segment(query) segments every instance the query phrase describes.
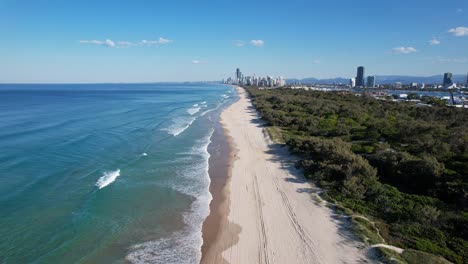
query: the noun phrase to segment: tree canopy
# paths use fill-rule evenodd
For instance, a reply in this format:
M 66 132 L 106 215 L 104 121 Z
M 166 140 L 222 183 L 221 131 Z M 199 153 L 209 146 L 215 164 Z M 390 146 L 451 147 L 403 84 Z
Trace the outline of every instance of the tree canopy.
M 456 263 L 468 263 L 468 114 L 466 109 L 453 108 L 440 105 L 435 100 L 431 107 L 398 102 L 385 101 L 347 92 L 321 92 L 286 89 L 274 89 L 264 90 L 251 87 L 247 89 L 258 112 L 268 125 L 280 128 L 285 142 L 293 152 L 301 158 L 299 165 L 307 177 L 315 181 L 327 190 L 327 195 L 356 212 L 380 219 L 388 228 L 385 239 L 396 245 L 440 255 Z

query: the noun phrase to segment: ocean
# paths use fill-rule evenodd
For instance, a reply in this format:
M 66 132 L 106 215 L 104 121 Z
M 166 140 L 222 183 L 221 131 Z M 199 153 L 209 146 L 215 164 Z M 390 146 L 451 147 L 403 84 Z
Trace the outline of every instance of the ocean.
M 238 98 L 231 85 L 191 83 L 184 84 L 158 83 L 154 84 L 76 84 L 0 85 L 0 263 L 198 263 L 201 256 L 202 235 L 201 230 L 203 221 L 209 213 L 209 203 L 212 197 L 209 191 L 210 178 L 208 174 L 210 153 L 208 147 L 216 130 L 220 112 Z

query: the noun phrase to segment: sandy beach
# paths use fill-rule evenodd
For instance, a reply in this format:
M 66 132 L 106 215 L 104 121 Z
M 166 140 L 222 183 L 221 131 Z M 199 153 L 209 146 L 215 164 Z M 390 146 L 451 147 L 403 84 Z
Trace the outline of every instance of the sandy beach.
M 364 245 L 353 238 L 345 220 L 319 201 L 312 199 L 320 190 L 305 180 L 293 165 L 293 160 L 286 148 L 270 142 L 264 131 L 262 122 L 258 117 L 245 91 L 237 87 L 240 99 L 222 113 L 221 120 L 232 149 L 228 178 L 221 193 L 214 195 L 215 203 L 209 225 L 204 224 L 204 234 L 209 233 L 209 239 L 204 242 L 202 263 L 349 263 L 360 263 L 367 262 Z

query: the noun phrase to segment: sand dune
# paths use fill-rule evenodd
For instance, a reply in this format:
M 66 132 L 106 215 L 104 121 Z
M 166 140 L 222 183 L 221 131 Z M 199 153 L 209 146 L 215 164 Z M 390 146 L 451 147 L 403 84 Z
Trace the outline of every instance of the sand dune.
M 215 241 L 211 241 L 208 249 L 203 256 L 202 263 L 289 263 L 366 263 L 364 244 L 356 241 L 349 232 L 345 218 L 336 215 L 327 207 L 313 200 L 311 196 L 320 190 L 304 180 L 300 173 L 294 168 L 292 158 L 284 147 L 273 145 L 264 133 L 263 126 L 243 89 L 238 87 L 240 99 L 221 114 L 222 122 L 226 130 L 231 137 L 234 148 L 237 149 L 231 170 L 231 175 L 225 191 L 227 198 L 227 205 L 223 206 L 225 217 L 221 217 L 220 230 Z

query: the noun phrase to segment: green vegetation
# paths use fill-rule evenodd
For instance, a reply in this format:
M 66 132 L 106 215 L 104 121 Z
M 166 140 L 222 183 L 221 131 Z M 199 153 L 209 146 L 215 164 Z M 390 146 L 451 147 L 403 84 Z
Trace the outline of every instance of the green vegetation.
M 405 250 L 402 254 L 400 254 L 390 249 L 382 247 L 377 247 L 373 249 L 377 252 L 377 257 L 382 263 L 391 264 L 422 264 L 420 263 L 429 264 L 448 264 L 452 263 L 441 257 L 431 254 L 416 250 L 410 249 Z
M 271 127 L 266 127 L 266 130 L 268 134 L 274 143 L 280 144 L 284 144 L 286 143 L 283 137 L 282 131 L 280 128 L 273 126 L 269 126 Z
M 361 237 L 362 240 L 370 244 L 375 244 L 384 243 L 383 238 L 381 237 L 379 229 L 373 223 L 366 219 L 362 217 L 353 216 L 352 219 L 353 224 L 354 222 L 354 232 Z
M 313 180 L 326 190 L 325 199 L 335 201 L 355 213 L 366 216 L 377 224 L 362 223 L 362 219 L 353 218 L 353 222 L 360 222 L 360 232 L 373 242 L 379 242 L 379 235 L 388 243 L 399 247 L 416 250 L 401 255 L 409 264 L 414 259 L 422 258 L 422 251 L 441 256 L 455 263 L 468 263 L 468 110 L 441 106 L 437 100 L 426 100 L 433 107 L 420 107 L 409 104 L 386 101 L 340 92 L 319 92 L 285 89 L 262 90 L 255 88 L 247 88 L 254 105 L 264 120 L 271 126 L 268 130 L 273 137 L 283 139 L 292 151 L 302 159 L 298 164 L 308 178 Z M 375 227 L 380 232 L 373 232 Z
M 382 263 L 389 264 L 404 264 L 408 263 L 401 255 L 396 252 L 392 250 L 381 247 L 380 247 L 373 249 L 377 251 L 379 259 Z M 409 262 L 412 263 L 422 263 L 427 264 L 424 262 Z
M 451 263 L 442 258 L 426 253 L 419 251 L 409 249 L 404 252 L 403 252 L 402 256 L 404 260 L 408 263 L 416 263 L 435 264 L 447 264 Z

